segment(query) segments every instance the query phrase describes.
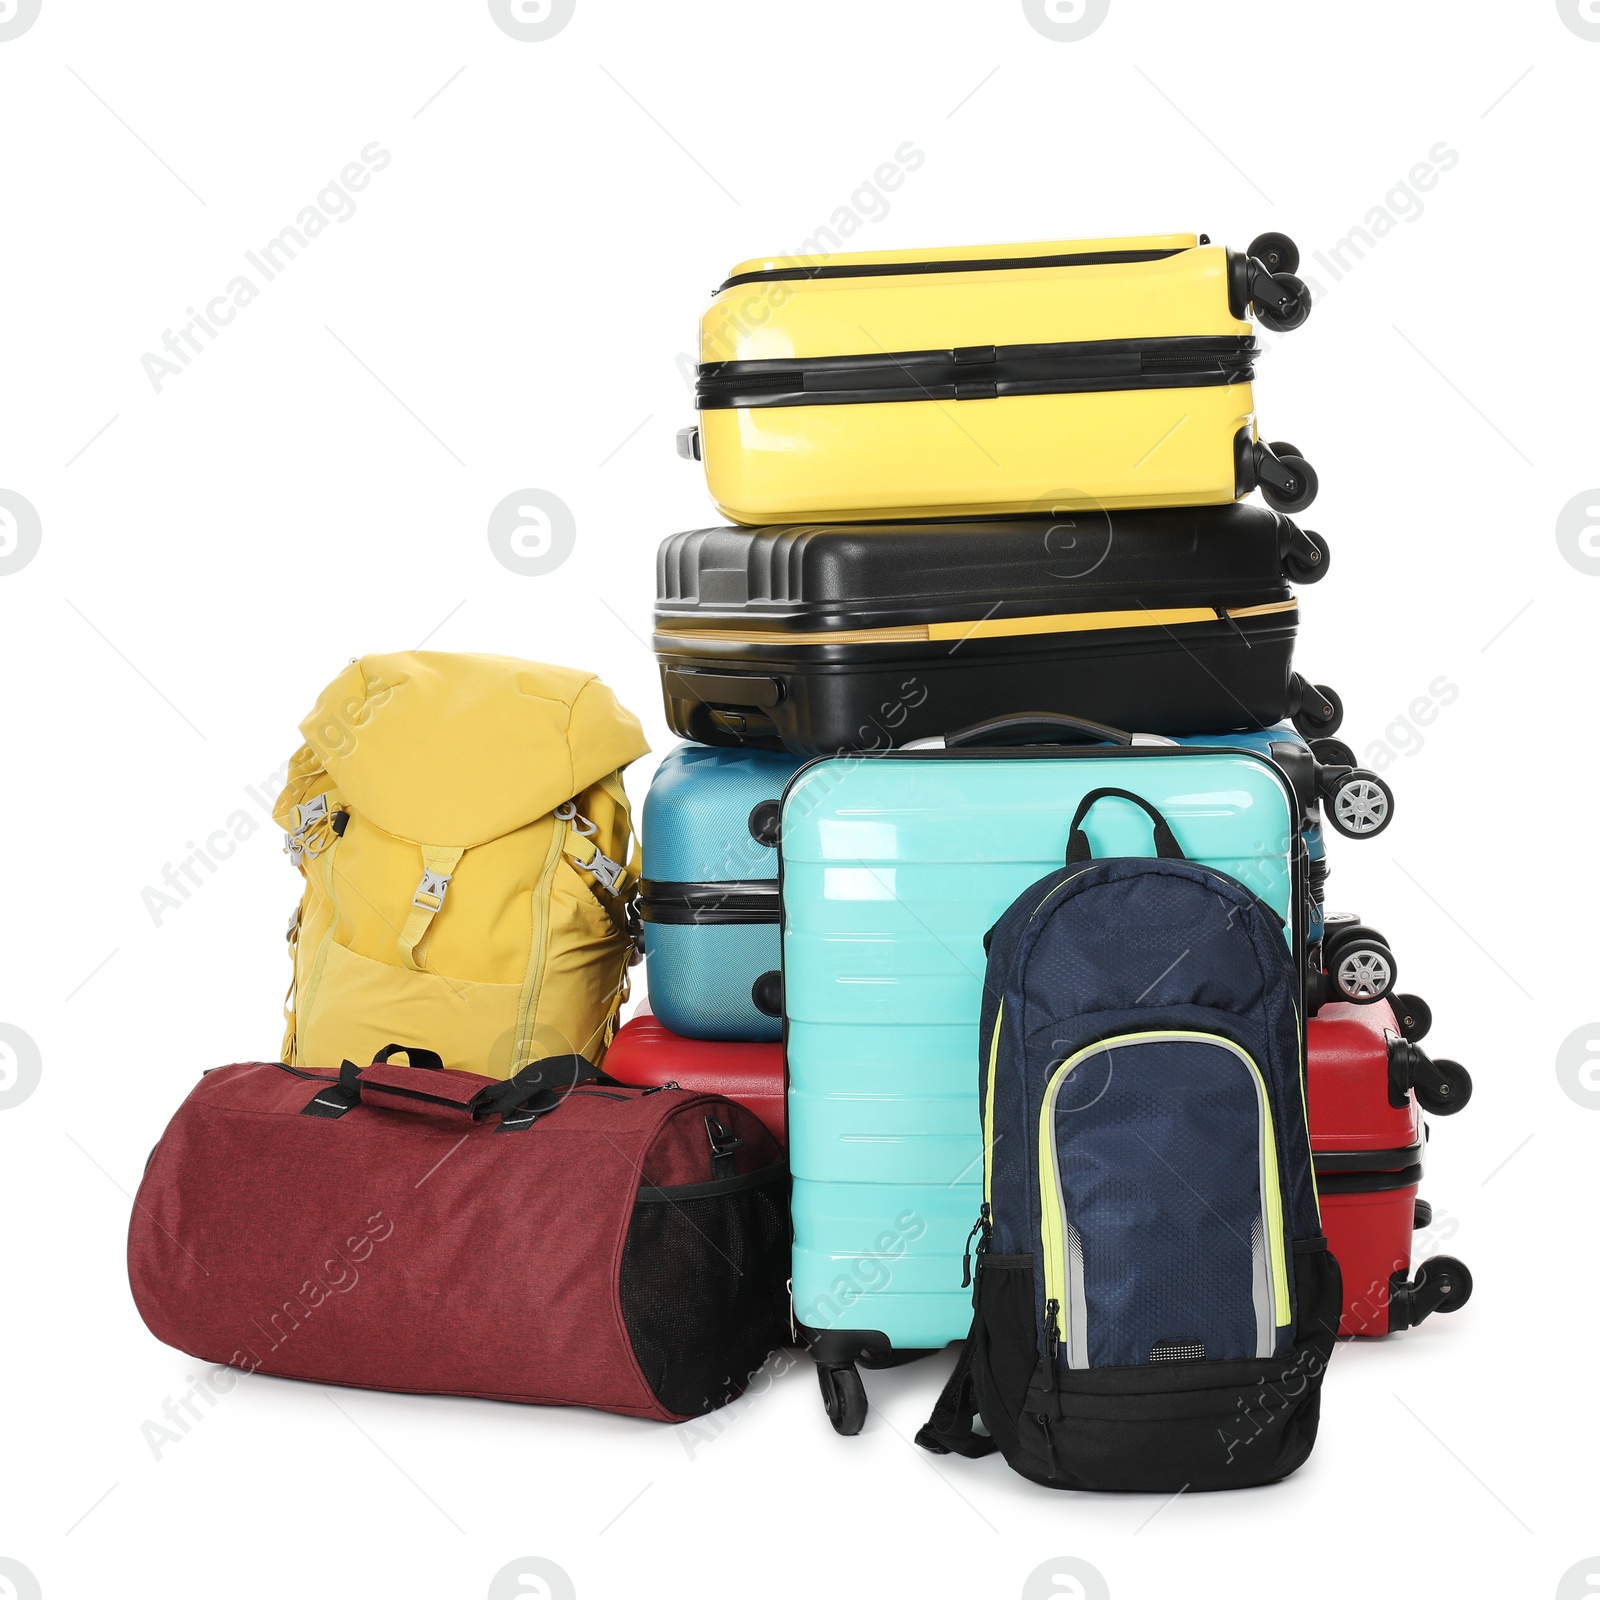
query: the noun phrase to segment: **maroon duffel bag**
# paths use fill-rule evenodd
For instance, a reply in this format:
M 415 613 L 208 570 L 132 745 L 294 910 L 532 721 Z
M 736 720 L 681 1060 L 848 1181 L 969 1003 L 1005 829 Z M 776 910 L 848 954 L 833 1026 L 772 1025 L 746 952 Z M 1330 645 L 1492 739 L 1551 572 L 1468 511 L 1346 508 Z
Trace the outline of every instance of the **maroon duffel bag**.
M 508 1082 L 423 1066 L 307 1071 L 267 1062 L 232 1065 L 207 1073 L 178 1110 L 152 1155 L 135 1201 L 129 1240 L 129 1278 L 139 1311 L 156 1337 L 202 1360 L 288 1377 L 382 1389 L 589 1406 L 640 1417 L 677 1421 L 727 1404 L 788 1335 L 788 1176 L 778 1144 L 755 1116 L 720 1096 L 618 1086 L 579 1057 L 560 1057 L 525 1068 Z

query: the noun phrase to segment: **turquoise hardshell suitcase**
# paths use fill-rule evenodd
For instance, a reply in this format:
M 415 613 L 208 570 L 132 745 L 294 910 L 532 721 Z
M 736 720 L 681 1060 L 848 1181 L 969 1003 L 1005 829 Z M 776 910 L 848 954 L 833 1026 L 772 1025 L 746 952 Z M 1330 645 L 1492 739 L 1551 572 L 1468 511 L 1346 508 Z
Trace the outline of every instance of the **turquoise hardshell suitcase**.
M 1317 944 L 1323 935 L 1324 891 L 1328 871 L 1321 808 L 1315 782 L 1315 761 L 1308 743 L 1290 724 L 1284 723 L 1263 730 L 1180 736 L 1175 743 L 1211 747 L 1222 745 L 1249 750 L 1274 758 L 1294 783 L 1303 808 L 1302 833 L 1307 855 L 1306 940 L 1309 946 Z
M 971 1318 L 962 1254 L 981 1201 L 982 1157 L 976 1066 L 987 931 L 1023 889 L 1063 864 L 1072 812 L 1085 793 L 1106 785 L 1135 792 L 1162 810 L 1189 858 L 1234 875 L 1280 915 L 1297 961 L 1303 956 L 1307 901 L 1303 809 L 1284 771 L 1262 750 L 1129 742 L 1122 748 L 1077 744 L 1004 748 L 1005 741 L 1110 733 L 1066 718 L 1013 717 L 952 734 L 942 747 L 821 758 L 802 767 L 784 791 L 780 843 L 785 1026 L 794 1229 L 793 1312 L 815 1359 L 834 1426 L 857 1431 L 866 1405 L 855 1363 L 880 1367 L 965 1337 Z M 1136 807 L 1109 802 L 1097 806 L 1086 825 L 1096 856 L 1150 853 L 1149 821 Z

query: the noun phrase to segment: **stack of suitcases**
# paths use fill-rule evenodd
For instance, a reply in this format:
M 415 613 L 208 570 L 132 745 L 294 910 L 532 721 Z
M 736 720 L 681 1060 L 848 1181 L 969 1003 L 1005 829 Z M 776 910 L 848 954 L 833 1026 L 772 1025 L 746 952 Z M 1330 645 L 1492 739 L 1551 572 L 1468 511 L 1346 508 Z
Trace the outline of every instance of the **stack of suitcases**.
M 650 1009 L 622 1027 L 604 1063 L 623 1082 L 715 1090 L 751 1108 L 788 1147 L 793 1181 L 793 1314 L 836 1429 L 859 1432 L 868 1408 L 858 1369 L 893 1365 L 965 1337 L 971 1314 L 962 1261 L 982 1197 L 984 1156 L 975 1087 L 987 931 L 1023 888 L 1060 866 L 1073 809 L 1095 788 L 1134 789 L 1170 821 L 1191 858 L 1239 878 L 1282 918 L 1303 961 L 1308 1113 L 1325 1230 L 1345 1277 L 1344 1334 L 1381 1335 L 1466 1302 L 1471 1276 L 1448 1256 L 1412 1265 L 1412 1233 L 1432 1216 L 1419 1194 L 1428 1113 L 1458 1111 L 1471 1093 L 1466 1071 L 1422 1052 L 1428 1007 L 1396 989 L 1397 961 L 1380 932 L 1354 917 L 1324 913 L 1325 831 L 1370 839 L 1390 822 L 1393 795 L 1339 740 L 1339 696 L 1293 670 L 1297 593 L 1328 570 L 1328 542 L 1292 519 L 1315 499 L 1317 478 L 1300 449 L 1256 434 L 1251 317 L 1278 333 L 1297 327 L 1311 310 L 1292 241 L 1269 233 L 1241 253 L 1185 235 L 743 262 L 721 286 L 702 322 L 698 426 L 678 436 L 729 524 L 673 535 L 659 548 L 654 638 L 669 725 L 685 741 L 660 764 L 644 808 L 642 885 Z M 1131 807 L 1098 807 L 1089 826 L 1097 855 L 1148 853 L 1149 827 Z

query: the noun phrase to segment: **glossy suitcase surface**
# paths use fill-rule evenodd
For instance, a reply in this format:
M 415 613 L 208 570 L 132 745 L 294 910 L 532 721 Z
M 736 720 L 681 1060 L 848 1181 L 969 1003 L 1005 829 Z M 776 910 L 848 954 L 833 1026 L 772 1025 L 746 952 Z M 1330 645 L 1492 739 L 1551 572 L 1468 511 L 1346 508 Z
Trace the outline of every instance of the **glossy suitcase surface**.
M 1303 893 L 1296 798 L 1278 767 L 1256 755 L 1168 747 L 1129 750 L 1071 749 L 909 751 L 816 761 L 799 772 L 785 793 L 781 847 L 796 1313 L 820 1358 L 850 1361 L 859 1353 L 936 1347 L 964 1336 L 971 1319 L 970 1293 L 962 1287 L 962 1250 L 982 1198 L 982 1149 L 974 1070 L 985 967 L 984 934 L 1016 896 L 1063 861 L 1072 809 L 1088 790 L 1107 784 L 1140 793 L 1165 813 L 1188 856 L 1239 877 L 1302 935 L 1294 909 Z M 1097 855 L 1150 853 L 1149 824 L 1133 806 L 1097 806 L 1087 829 Z
M 1330 1004 L 1310 1019 L 1307 1030 L 1308 1108 L 1324 1230 L 1343 1275 L 1345 1302 L 1340 1331 L 1343 1336 L 1375 1336 L 1413 1326 L 1435 1310 L 1455 1311 L 1470 1297 L 1473 1279 L 1463 1263 L 1445 1255 L 1428 1258 L 1412 1277 L 1412 1232 L 1428 1222 L 1432 1210 L 1418 1198 L 1427 1136 L 1410 1067 L 1418 1052 L 1403 1036 L 1394 1012 L 1385 1000 L 1372 1005 Z
M 606 1056 L 606 1073 L 628 1085 L 660 1087 L 673 1083 L 689 1092 L 717 1094 L 753 1112 L 783 1146 L 786 1138 L 784 1057 L 781 1043 L 690 1040 L 672 1032 L 654 1015 L 647 1012 L 634 1016 L 618 1032 Z
M 780 940 L 775 831 L 779 795 L 799 764 L 794 758 L 761 751 L 680 746 L 665 756 L 654 777 L 643 808 L 643 876 L 640 893 L 652 1009 L 673 1032 L 697 1039 L 777 1041 L 782 1030 L 776 995 Z
M 1190 233 L 1159 236 L 835 255 L 821 263 L 796 257 L 748 261 L 735 268 L 702 319 L 697 398 L 701 418 L 697 445 L 713 499 L 731 520 L 755 524 L 912 516 L 1001 515 L 1045 507 L 1175 506 L 1230 503 L 1263 481 L 1286 510 L 1311 503 L 1316 479 L 1302 459 L 1255 442 L 1251 312 L 1284 328 L 1303 320 L 1311 305 L 1304 285 Z
M 1291 670 L 1298 608 L 1289 582 L 1319 578 L 1329 565 L 1326 541 L 1261 506 L 1226 507 L 995 521 L 697 530 L 670 537 L 659 547 L 653 646 L 661 668 L 667 719 L 676 732 L 704 743 L 784 748 L 806 755 L 888 747 L 969 725 L 1002 709 L 1038 709 L 1169 733 L 1270 725 L 1290 716 L 1316 716 L 1325 702 Z M 1330 733 L 1338 715 L 1330 703 L 1315 730 Z

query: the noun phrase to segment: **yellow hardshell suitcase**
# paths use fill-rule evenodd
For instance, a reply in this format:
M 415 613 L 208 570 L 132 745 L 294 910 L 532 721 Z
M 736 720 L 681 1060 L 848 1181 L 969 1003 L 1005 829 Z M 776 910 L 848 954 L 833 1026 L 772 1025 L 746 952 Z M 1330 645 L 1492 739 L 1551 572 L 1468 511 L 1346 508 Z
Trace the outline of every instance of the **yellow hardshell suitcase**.
M 700 424 L 679 434 L 679 453 L 703 459 L 711 495 L 726 517 L 747 524 L 999 515 L 1090 507 L 1107 509 L 1229 503 L 1259 486 L 1274 509 L 1293 513 L 1312 502 L 1317 479 L 1297 449 L 1260 443 L 1256 432 L 1251 382 L 1255 344 L 1249 314 L 1276 332 L 1296 327 L 1310 314 L 1310 291 L 1293 273 L 1299 253 L 1283 234 L 1262 235 L 1243 255 L 1189 233 L 1158 236 L 758 259 L 736 266 L 702 318 L 697 390 Z

